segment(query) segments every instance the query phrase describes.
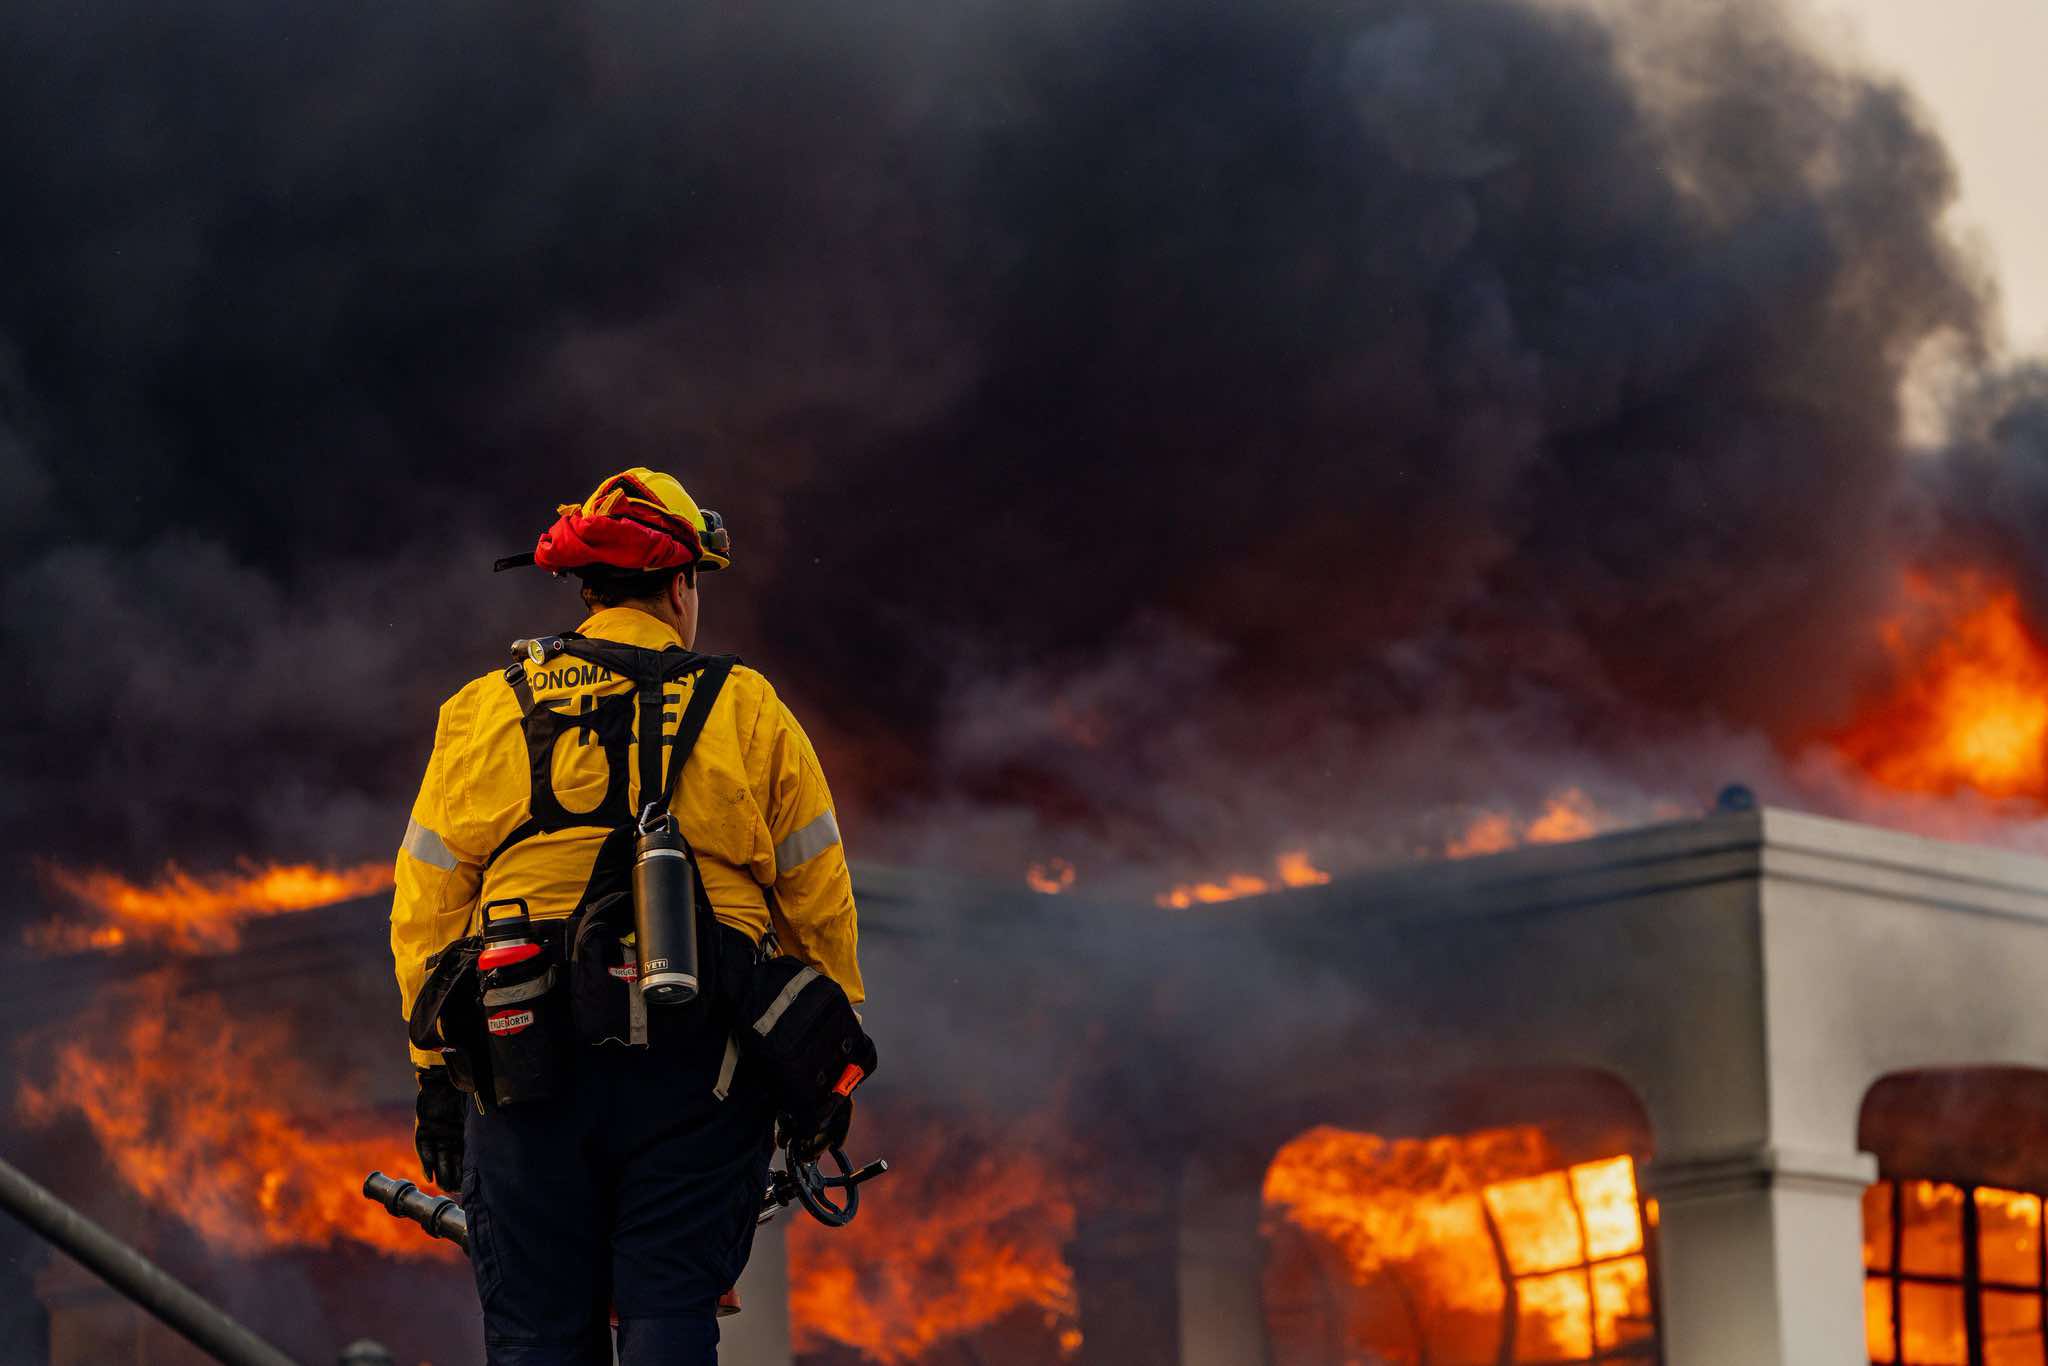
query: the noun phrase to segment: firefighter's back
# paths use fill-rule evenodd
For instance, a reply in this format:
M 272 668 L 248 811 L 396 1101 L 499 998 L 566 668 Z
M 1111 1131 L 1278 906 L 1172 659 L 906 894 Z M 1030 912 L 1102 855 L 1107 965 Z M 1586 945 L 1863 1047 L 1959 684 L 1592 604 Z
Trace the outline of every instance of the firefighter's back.
M 490 674 L 471 682 L 456 700 L 477 717 L 465 767 L 473 779 L 450 812 L 468 848 L 487 850 L 480 900 L 523 899 L 536 920 L 561 919 L 609 888 L 598 861 L 607 841 L 645 809 L 635 684 L 604 665 L 563 656 L 540 663 L 521 657 L 507 668 L 526 683 L 532 708 L 553 714 L 550 726 L 534 727 L 507 671 Z M 749 751 L 768 740 L 761 723 L 778 708 L 774 692 L 763 675 L 739 663 L 719 691 L 677 783 L 671 808 L 679 830 L 694 851 L 715 916 L 759 942 L 773 924 L 764 887 L 776 879 L 769 806 L 775 794 L 760 783 L 767 756 Z M 584 637 L 658 650 L 665 643 L 659 622 L 631 609 L 610 607 L 577 628 Z M 693 671 L 665 684 L 661 720 L 664 766 L 679 722 L 703 674 Z M 553 819 L 536 821 L 552 803 Z
M 619 1360 L 627 1366 L 706 1366 L 715 1361 L 715 1307 L 746 1265 L 778 1113 L 795 1119 L 792 1151 L 811 1156 L 844 1140 L 853 1087 L 873 1068 L 874 1051 L 847 1002 L 860 1000 L 854 903 L 830 794 L 810 743 L 764 677 L 726 657 L 695 654 L 698 573 L 730 566 L 730 540 L 716 514 L 700 509 L 673 478 L 637 467 L 605 481 L 583 504 L 566 504 L 533 553 L 501 560 L 578 575 L 590 615 L 571 632 L 538 636 L 442 706 L 432 754 L 398 859 L 391 942 L 421 1075 L 416 1142 L 425 1169 L 445 1189 L 460 1183 L 493 1366 L 579 1366 L 611 1359 L 606 1311 L 617 1312 Z M 811 1081 L 819 1062 L 778 1070 L 776 1017 L 807 1020 L 821 982 L 840 1013 L 849 1061 L 836 1088 Z M 715 916 L 649 919 L 654 896 L 632 888 L 632 860 L 658 840 L 697 871 L 681 897 Z M 656 961 L 645 954 L 658 923 L 719 966 L 694 999 L 656 995 Z M 767 1012 L 747 994 L 782 963 L 804 974 Z M 735 1009 L 759 1014 L 764 1042 L 741 1059 Z M 786 956 L 768 960 L 755 951 L 772 929 Z

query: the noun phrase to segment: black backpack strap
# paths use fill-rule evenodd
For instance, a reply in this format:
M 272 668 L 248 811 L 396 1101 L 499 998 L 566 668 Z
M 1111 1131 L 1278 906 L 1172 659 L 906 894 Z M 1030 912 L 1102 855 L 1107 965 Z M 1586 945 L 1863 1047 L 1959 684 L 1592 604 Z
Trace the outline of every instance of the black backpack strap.
M 523 724 L 531 717 L 535 707 L 535 701 L 526 674 L 526 666 L 524 660 L 516 660 L 504 669 L 502 676 L 513 692 Z M 504 850 L 541 832 L 542 825 L 538 818 L 529 813 L 528 818 L 513 829 L 485 859 L 484 866 L 489 868 Z
M 702 658 L 674 646 L 659 650 L 616 642 L 570 635 L 561 638 L 561 653 L 604 667 L 637 683 L 661 679 L 668 671 L 668 661 L 673 657 L 692 659 Z
M 662 723 L 665 706 L 665 689 L 659 675 L 637 681 L 638 716 L 638 787 L 642 812 L 656 801 L 655 793 L 662 792 Z
M 653 794 L 663 791 L 661 760 L 662 715 L 665 709 L 664 684 L 704 659 L 678 647 L 658 651 L 617 642 L 574 637 L 562 640 L 561 652 L 607 669 L 634 682 L 638 711 L 636 729 L 640 738 L 637 767 L 638 788 L 642 808 L 655 800 Z
M 681 773 L 701 734 L 719 694 L 740 659 L 734 655 L 706 657 L 692 691 L 692 695 L 679 721 L 663 789 L 663 809 L 672 808 Z
M 632 724 L 641 740 L 635 768 L 643 808 L 658 793 L 664 809 L 672 807 L 681 769 L 702 731 L 710 710 L 738 657 L 698 655 L 675 645 L 659 651 L 617 642 L 592 640 L 569 632 L 515 644 L 520 656 L 502 675 L 518 704 L 534 770 L 534 792 L 528 817 L 510 832 L 484 862 L 487 868 L 508 848 L 541 833 L 568 825 L 617 826 L 626 833 L 623 848 L 628 851 L 637 813 L 630 810 L 616 767 L 603 804 L 578 819 L 560 809 L 545 781 L 544 757 L 552 751 L 552 740 L 566 727 L 591 727 L 620 747 L 613 760 L 617 764 L 629 733 L 604 715 L 609 707 L 626 701 L 616 696 L 593 716 L 538 709 L 526 669 L 529 659 L 539 664 L 563 655 L 602 667 L 632 682 L 637 713 Z M 695 672 L 701 673 L 678 724 L 672 759 L 664 775 L 662 735 L 667 683 Z M 618 808 L 611 816 L 600 815 L 616 801 Z
M 502 675 L 514 694 L 522 719 L 530 715 L 533 710 L 535 702 L 526 674 L 526 667 L 523 662 L 515 661 L 504 670 Z

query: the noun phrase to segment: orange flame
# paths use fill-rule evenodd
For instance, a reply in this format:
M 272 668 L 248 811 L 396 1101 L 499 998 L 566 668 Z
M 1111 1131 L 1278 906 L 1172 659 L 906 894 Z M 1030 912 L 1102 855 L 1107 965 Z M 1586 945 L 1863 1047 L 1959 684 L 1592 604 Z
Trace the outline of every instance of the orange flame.
M 248 919 L 318 908 L 387 890 L 394 884 L 392 866 L 384 861 L 337 868 L 306 864 L 261 864 L 244 860 L 239 871 L 193 875 L 172 862 L 150 884 L 139 884 L 106 870 L 74 871 L 46 864 L 41 871 L 55 886 L 87 907 L 96 920 L 53 920 L 28 932 L 30 946 L 45 952 L 79 952 L 145 942 L 188 953 L 233 951 L 239 946 L 241 925 Z
M 1064 859 L 1056 857 L 1043 864 L 1033 863 L 1027 870 L 1025 880 L 1032 891 L 1047 895 L 1057 895 L 1072 887 L 1076 880 L 1077 874 L 1073 864 Z
M 1525 844 L 1561 843 L 1586 838 L 1598 832 L 1608 822 L 1592 799 L 1581 788 L 1569 787 L 1549 796 L 1541 813 L 1525 821 L 1499 811 L 1481 812 L 1463 832 L 1445 844 L 1444 855 L 1454 859 L 1501 852 Z
M 2017 590 L 1967 574 L 1941 585 L 1920 574 L 1908 578 L 1906 611 L 1881 626 L 1882 639 L 1901 679 L 1890 694 L 1868 703 L 1848 727 L 1832 738 L 1837 751 L 1877 782 L 1894 789 L 1947 795 L 1969 788 L 1993 797 L 2026 797 L 2048 802 L 2048 646 L 2028 621 Z
M 102 1053 L 89 1040 L 69 1039 L 55 1046 L 47 1080 L 23 1083 L 19 1111 L 30 1123 L 47 1124 L 73 1112 L 85 1118 L 115 1171 L 147 1204 L 180 1218 L 216 1248 L 243 1255 L 290 1248 L 327 1248 L 350 1242 L 406 1259 L 460 1254 L 359 1196 L 368 1171 L 408 1172 L 417 1164 L 404 1124 L 332 1114 L 333 1089 L 295 1059 L 282 1028 L 224 1028 L 225 1009 L 218 997 L 179 997 L 163 973 L 107 998 L 124 1024 Z M 317 1128 L 300 1115 L 321 1115 Z
M 1952 1184 L 1918 1180 L 1875 1183 L 1864 1194 L 1866 1336 L 1871 1361 L 1892 1361 L 1902 1336 L 1905 1361 L 1961 1366 L 1969 1359 L 1963 1279 L 1965 1272 L 1964 1190 Z M 1978 1187 L 1972 1194 L 1978 1228 L 1977 1273 L 1980 1281 L 2004 1288 L 1978 1291 L 1989 1362 L 2040 1360 L 2042 1201 L 2032 1193 Z M 1928 1278 L 1945 1278 L 1957 1284 L 1939 1284 Z
M 1309 1131 L 1280 1150 L 1266 1176 L 1265 1202 L 1327 1249 L 1348 1286 L 1344 1331 L 1365 1360 L 1504 1360 L 1503 1339 L 1511 1334 L 1515 1360 L 1584 1361 L 1653 1335 L 1644 1231 L 1631 1159 L 1626 1156 L 1562 1167 L 1539 1129 L 1526 1126 L 1422 1140 L 1395 1140 L 1325 1127 Z M 1297 1288 L 1268 1279 L 1269 1304 L 1306 1303 Z M 1371 1292 L 1389 1286 L 1400 1312 L 1388 1313 Z M 1271 1276 L 1300 1272 L 1276 1260 Z
M 856 1349 L 881 1366 L 914 1362 L 938 1344 L 973 1333 L 1018 1313 L 1034 1315 L 1063 1352 L 1071 1354 L 1080 1344 L 1073 1274 L 1060 1249 L 1074 1236 L 1074 1196 L 1050 1165 L 1033 1153 L 962 1143 L 959 1152 L 928 1139 L 886 1180 L 866 1189 L 862 1218 L 842 1230 L 826 1230 L 805 1218 L 790 1225 L 792 1339 L 796 1352 L 817 1351 L 835 1342 Z
M 1221 882 L 1207 881 L 1179 885 L 1155 896 L 1156 905 L 1167 908 L 1184 909 L 1197 904 L 1210 904 L 1269 893 L 1277 890 L 1327 884 L 1332 876 L 1315 866 L 1304 848 L 1282 852 L 1276 859 L 1274 874 L 1270 878 L 1244 873 L 1231 873 Z

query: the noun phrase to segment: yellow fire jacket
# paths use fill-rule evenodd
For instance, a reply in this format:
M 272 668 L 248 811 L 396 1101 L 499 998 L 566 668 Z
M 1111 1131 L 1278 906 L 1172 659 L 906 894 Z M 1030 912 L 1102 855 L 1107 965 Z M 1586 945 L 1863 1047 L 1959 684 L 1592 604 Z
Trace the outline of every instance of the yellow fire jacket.
M 743 666 L 733 669 L 682 772 L 672 811 L 696 854 L 714 915 L 758 942 L 772 928 L 783 949 L 835 980 L 856 1005 L 864 1000 L 851 881 L 828 787 L 810 741 L 764 677 Z M 541 834 L 512 845 L 486 867 L 489 856 L 530 814 L 533 775 L 519 701 L 502 672 L 493 672 L 467 685 L 440 709 L 432 755 L 397 860 L 391 938 L 403 1008 L 408 1011 L 424 979 L 426 958 L 476 928 L 477 908 L 486 901 L 521 896 L 537 921 L 565 917 L 581 899 L 606 831 L 592 826 Z M 544 665 L 522 664 L 536 705 L 575 713 L 612 694 L 632 692 L 631 680 L 562 655 Z M 555 795 L 571 812 L 596 808 L 611 781 L 603 746 L 579 743 L 573 729 L 555 747 L 551 763 Z M 631 607 L 601 609 L 577 628 L 580 635 L 658 650 L 681 642 L 665 622 Z M 673 735 L 695 675 L 668 686 L 663 732 Z M 637 733 L 626 766 L 634 811 L 639 810 Z M 414 1050 L 416 1065 L 438 1065 L 439 1056 Z

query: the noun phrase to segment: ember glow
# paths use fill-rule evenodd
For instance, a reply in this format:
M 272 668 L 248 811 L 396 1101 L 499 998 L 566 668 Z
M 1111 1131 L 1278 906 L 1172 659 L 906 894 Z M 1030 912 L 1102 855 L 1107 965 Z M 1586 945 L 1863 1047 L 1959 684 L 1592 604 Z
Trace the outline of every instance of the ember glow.
M 1455 859 L 1500 852 L 1526 844 L 1562 843 L 1589 837 L 1609 824 L 1591 798 L 1582 789 L 1571 787 L 1560 790 L 1547 799 L 1541 811 L 1527 819 L 1502 811 L 1485 811 L 1473 819 L 1463 832 L 1449 841 L 1444 848 L 1445 855 Z
M 1033 863 L 1026 872 L 1026 883 L 1033 891 L 1047 895 L 1057 895 L 1072 887 L 1075 883 L 1077 874 L 1073 864 L 1062 858 L 1053 858 L 1044 863 Z
M 391 1256 L 413 1259 L 460 1254 L 359 1196 L 363 1176 L 372 1169 L 401 1173 L 417 1167 L 405 1122 L 335 1112 L 332 1087 L 294 1058 L 287 1029 L 237 1022 L 217 997 L 178 995 L 159 974 L 108 999 L 106 1016 L 124 1023 L 107 1038 L 57 1041 L 44 1077 L 23 1085 L 18 1110 L 29 1123 L 48 1124 L 75 1113 L 87 1122 L 115 1173 L 144 1202 L 185 1222 L 216 1249 L 247 1256 L 270 1251 L 358 1244 Z
M 790 1306 L 794 1349 L 800 1353 L 836 1343 L 856 1349 L 881 1366 L 914 1362 L 935 1346 L 994 1326 L 1013 1316 L 1029 1316 L 1063 1355 L 1081 1345 L 1073 1274 L 1061 1251 L 1075 1234 L 1074 1196 L 1052 1166 L 1033 1153 L 957 1137 L 949 1144 L 929 1139 L 907 1154 L 888 1179 L 866 1189 L 861 1217 L 843 1230 L 827 1230 L 802 1217 L 790 1223 Z M 892 1141 L 892 1158 L 903 1148 Z
M 1167 908 L 1184 909 L 1199 904 L 1208 904 L 1261 895 L 1282 889 L 1320 885 L 1329 882 L 1331 875 L 1313 864 L 1304 848 L 1284 852 L 1276 859 L 1273 873 L 1269 877 L 1246 873 L 1231 873 L 1221 880 L 1182 884 L 1155 896 L 1156 905 Z
M 1264 1190 L 1270 1236 L 1282 1221 L 1309 1236 L 1311 1259 L 1276 1259 L 1268 1274 L 1267 1299 L 1277 1321 L 1291 1314 L 1339 1314 L 1343 1322 L 1317 1324 L 1318 1336 L 1337 1330 L 1363 1360 L 1388 1363 L 1530 1361 L 1563 1362 L 1654 1357 L 1653 1326 L 1643 1224 L 1631 1159 L 1625 1156 L 1568 1166 L 1560 1163 L 1539 1129 L 1523 1126 L 1458 1136 L 1399 1140 L 1325 1127 L 1310 1131 L 1281 1149 L 1268 1171 Z M 1321 1293 L 1303 1279 L 1325 1281 Z
M 236 871 L 194 874 L 170 863 L 150 883 L 138 883 L 106 870 L 75 871 L 48 864 L 40 869 L 50 883 L 80 904 L 81 916 L 49 921 L 29 931 L 29 945 L 43 952 L 63 953 L 120 948 L 132 944 L 147 944 L 190 953 L 233 952 L 240 944 L 240 926 L 249 919 L 317 908 L 388 890 L 393 884 L 392 866 L 384 861 L 336 868 L 312 864 L 261 864 L 245 860 Z
M 1869 702 L 1833 742 L 1839 753 L 1877 782 L 1893 789 L 1946 795 L 1967 789 L 1998 797 L 2048 802 L 2048 647 L 2029 623 L 2016 589 L 1969 574 L 1943 584 L 1919 574 L 1908 579 L 1905 611 L 1883 625 L 1882 636 L 1899 680 L 1888 694 Z

